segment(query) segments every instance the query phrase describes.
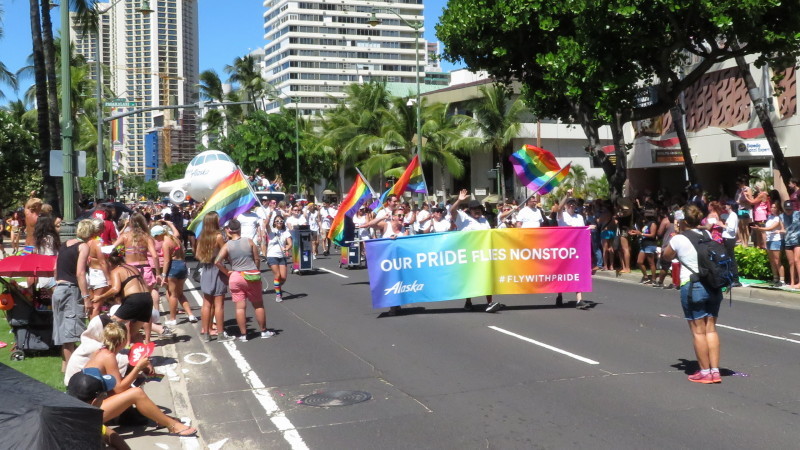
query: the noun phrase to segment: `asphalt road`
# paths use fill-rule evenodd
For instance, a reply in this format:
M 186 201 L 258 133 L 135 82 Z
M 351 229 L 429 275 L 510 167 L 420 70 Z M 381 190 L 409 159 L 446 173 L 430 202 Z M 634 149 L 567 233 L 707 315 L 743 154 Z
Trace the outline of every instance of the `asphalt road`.
M 495 297 L 507 306 L 495 315 L 479 311 L 483 299 L 474 299 L 475 312 L 464 311 L 462 300 L 406 306 L 403 314 L 392 318 L 371 308 L 366 270 L 340 270 L 335 259 L 319 259 L 316 266 L 334 271 L 347 279 L 326 271 L 288 278 L 284 303 L 275 303 L 271 294 L 265 295 L 268 327 L 279 334 L 271 339 L 255 339 L 255 325 L 251 322 L 252 339 L 245 343 L 202 343 L 198 337 L 199 325 L 179 324 L 183 342 L 176 346 L 191 403 L 204 445 L 216 449 L 274 448 L 365 449 L 591 448 L 596 449 L 658 448 L 749 449 L 795 449 L 800 447 L 800 380 L 798 365 L 800 310 L 737 301 L 721 310 L 722 385 L 702 385 L 689 382 L 685 377 L 697 369 L 688 327 L 682 318 L 677 293 L 606 279 L 595 279 L 594 291 L 584 297 L 598 304 L 586 311 L 554 306 L 553 295 Z M 303 404 L 302 399 L 317 392 L 352 390 L 370 392 L 372 399 L 358 404 L 325 408 Z M 226 325 L 234 332 L 233 305 L 226 301 Z M 565 301 L 574 302 L 574 294 L 565 294 Z

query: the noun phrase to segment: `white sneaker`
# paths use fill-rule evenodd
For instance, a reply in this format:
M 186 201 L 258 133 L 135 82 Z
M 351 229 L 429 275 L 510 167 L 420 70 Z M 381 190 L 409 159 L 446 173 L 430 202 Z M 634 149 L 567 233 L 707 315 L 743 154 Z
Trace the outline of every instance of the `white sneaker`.
M 278 295 L 276 295 L 275 301 L 279 303 L 283 301 L 282 296 Z
M 166 320 L 164 323 L 164 325 L 169 327 L 170 326 L 176 326 L 177 324 L 177 320 Z
M 192 323 L 196 323 L 198 322 L 198 318 L 197 317 L 193 315 L 189 315 L 188 318 L 188 320 Z
M 312 259 L 316 260 L 317 258 L 317 256 L 316 255 L 312 255 Z
M 236 339 L 241 342 L 247 342 L 247 335 L 245 334 L 243 335 L 241 335 L 238 337 Z
M 266 330 L 265 330 L 261 332 L 260 337 L 265 339 L 273 337 L 276 333 L 272 331 Z

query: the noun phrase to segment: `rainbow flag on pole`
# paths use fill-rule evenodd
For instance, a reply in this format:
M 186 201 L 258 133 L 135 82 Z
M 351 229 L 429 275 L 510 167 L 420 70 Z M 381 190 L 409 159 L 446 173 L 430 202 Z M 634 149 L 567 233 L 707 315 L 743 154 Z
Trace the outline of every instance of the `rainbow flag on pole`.
M 187 228 L 199 236 L 202 230 L 202 222 L 205 215 L 211 211 L 215 211 L 219 214 L 221 225 L 241 214 L 251 209 L 258 201 L 241 170 L 239 169 L 232 173 L 221 182 L 207 200 L 203 208 L 200 212 L 192 221 Z
M 406 191 L 427 194 L 427 188 L 418 155 L 415 155 L 404 172 L 391 188 L 384 192 L 378 200 L 372 206 L 372 210 L 382 206 L 388 196 L 393 194 L 399 197 Z
M 331 227 L 328 234 L 328 238 L 332 240 L 336 245 L 344 247 L 346 240 L 352 240 L 353 236 L 346 236 L 346 226 L 347 218 L 352 218 L 364 203 L 374 196 L 373 192 L 364 178 L 362 174 L 358 171 L 358 176 L 355 181 L 349 192 L 342 202 L 335 217 L 332 222 Z
M 525 145 L 522 149 L 512 154 L 509 158 L 513 166 L 515 172 L 520 181 L 528 188 L 541 194 L 548 193 L 561 183 L 569 172 L 570 163 L 563 170 L 552 153 L 548 151 L 532 145 Z

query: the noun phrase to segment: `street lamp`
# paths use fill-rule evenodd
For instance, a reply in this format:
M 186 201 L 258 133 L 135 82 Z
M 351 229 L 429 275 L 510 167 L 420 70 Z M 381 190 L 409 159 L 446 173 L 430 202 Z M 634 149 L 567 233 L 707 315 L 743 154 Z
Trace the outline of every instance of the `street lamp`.
M 295 132 L 296 176 L 296 193 L 300 195 L 300 169 L 299 154 L 300 150 L 299 141 L 299 98 L 295 97 L 286 97 L 295 104 Z M 281 93 L 273 87 L 269 86 L 268 89 L 268 95 L 271 95 L 274 100 L 279 100 Z
M 122 0 L 116 0 L 106 7 L 102 8 L 97 7 L 96 12 L 98 18 L 98 22 L 95 37 L 96 47 L 95 68 L 97 76 L 96 87 L 97 117 L 97 144 L 96 149 L 98 169 L 96 177 L 97 183 L 96 198 L 101 199 L 105 197 L 105 191 L 104 186 L 106 169 L 105 166 L 105 156 L 103 134 L 102 78 L 100 32 L 101 24 L 99 20 L 100 16 L 108 12 Z M 135 10 L 146 16 L 153 12 L 149 5 L 149 0 L 143 0 L 140 7 Z
M 416 151 L 421 164 L 423 160 L 422 150 L 421 119 L 420 81 L 419 58 L 419 40 L 420 30 L 424 27 L 424 22 L 411 23 L 401 16 L 395 9 L 373 8 L 371 14 L 370 18 L 367 22 L 370 26 L 374 27 L 382 23 L 382 20 L 377 17 L 376 13 L 381 12 L 395 14 L 403 23 L 411 28 L 415 31 L 415 60 L 416 64 L 415 68 L 416 82 L 416 130 L 417 134 Z

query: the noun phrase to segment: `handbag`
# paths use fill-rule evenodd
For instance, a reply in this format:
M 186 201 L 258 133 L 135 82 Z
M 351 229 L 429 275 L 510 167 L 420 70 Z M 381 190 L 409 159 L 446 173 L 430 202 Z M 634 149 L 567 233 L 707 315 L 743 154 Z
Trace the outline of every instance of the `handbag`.
M 261 281 L 261 272 L 257 270 L 253 270 L 249 271 L 243 271 L 241 272 L 243 279 L 244 279 L 249 282 L 254 282 Z

